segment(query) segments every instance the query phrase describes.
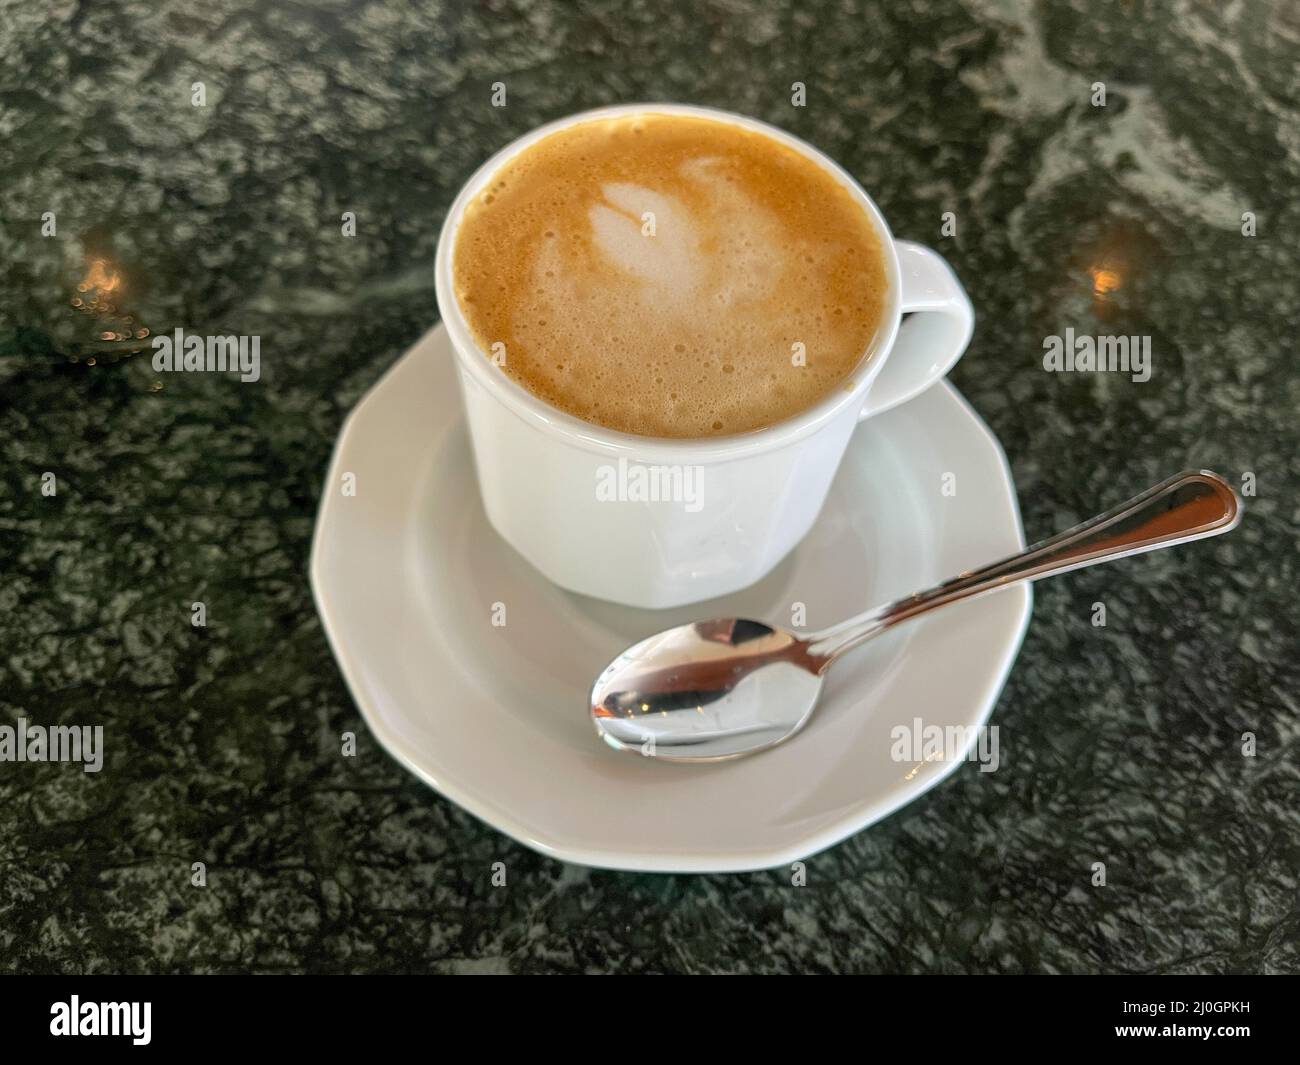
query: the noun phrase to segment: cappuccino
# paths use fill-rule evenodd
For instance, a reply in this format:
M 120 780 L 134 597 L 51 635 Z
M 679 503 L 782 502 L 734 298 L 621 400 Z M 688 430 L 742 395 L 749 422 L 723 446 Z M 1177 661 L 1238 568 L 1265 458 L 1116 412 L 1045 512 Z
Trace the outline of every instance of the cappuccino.
M 830 171 L 782 142 L 732 123 L 699 117 L 643 113 L 583 122 L 546 136 L 504 164 L 465 211 L 454 245 L 453 274 L 457 300 L 477 342 L 523 388 L 562 411 L 609 429 L 653 437 L 696 438 L 751 432 L 793 417 L 852 382 L 881 325 L 887 296 L 887 273 L 879 237 L 866 211 Z

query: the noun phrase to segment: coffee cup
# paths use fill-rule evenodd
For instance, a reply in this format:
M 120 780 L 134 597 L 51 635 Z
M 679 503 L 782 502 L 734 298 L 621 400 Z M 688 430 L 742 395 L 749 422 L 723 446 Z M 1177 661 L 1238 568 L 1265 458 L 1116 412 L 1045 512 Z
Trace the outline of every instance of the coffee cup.
M 816 149 L 777 128 L 743 116 L 684 104 L 635 104 L 584 112 L 543 126 L 511 143 L 486 162 L 466 183 L 449 210 L 436 251 L 436 293 L 453 349 L 485 515 L 498 534 L 549 580 L 570 591 L 636 607 L 665 608 L 727 595 L 763 578 L 801 541 L 816 520 L 857 423 L 897 406 L 927 389 L 947 373 L 964 352 L 973 330 L 972 304 L 946 262 L 933 250 L 894 238 L 876 204 L 848 173 Z M 732 435 L 690 437 L 642 435 L 610 428 L 560 409 L 509 376 L 474 332 L 457 294 L 453 268 L 457 237 L 468 210 L 508 163 L 546 138 L 577 124 L 638 115 L 694 117 L 724 123 L 768 137 L 813 162 L 843 188 L 866 216 L 878 239 L 885 276 L 879 326 L 844 385 L 775 424 Z

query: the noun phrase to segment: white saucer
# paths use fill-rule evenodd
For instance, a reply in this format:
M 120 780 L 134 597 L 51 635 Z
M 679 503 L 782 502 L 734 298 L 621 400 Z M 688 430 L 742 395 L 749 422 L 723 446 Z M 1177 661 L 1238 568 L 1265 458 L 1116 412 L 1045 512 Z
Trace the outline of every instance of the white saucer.
M 662 871 L 742 871 L 785 865 L 832 845 L 903 806 L 956 770 L 978 771 L 961 761 L 899 762 L 890 759 L 894 725 L 976 726 L 986 721 L 1019 647 L 1030 615 L 1031 593 L 1025 584 L 956 606 L 882 637 L 846 658 L 829 675 L 822 705 L 806 729 L 786 745 L 747 760 L 706 766 L 680 766 L 615 752 L 597 739 L 585 703 L 594 677 L 620 649 L 662 628 L 705 617 L 736 614 L 790 625 L 792 603 L 806 604 L 806 629 L 818 628 L 1023 547 L 1023 536 L 1009 470 L 997 440 L 947 383 L 859 427 L 818 522 L 804 542 L 766 579 L 735 596 L 673 610 L 640 612 L 556 589 L 496 536 L 481 509 L 447 334 L 438 326 L 409 351 L 360 402 L 342 429 L 323 494 L 310 567 L 314 594 L 334 652 L 368 726 L 393 756 L 446 797 L 513 838 L 554 858 L 607 868 Z M 955 473 L 956 494 L 941 493 L 943 474 Z M 341 491 L 345 473 L 355 474 L 355 496 Z M 505 604 L 505 626 L 492 625 L 496 603 Z

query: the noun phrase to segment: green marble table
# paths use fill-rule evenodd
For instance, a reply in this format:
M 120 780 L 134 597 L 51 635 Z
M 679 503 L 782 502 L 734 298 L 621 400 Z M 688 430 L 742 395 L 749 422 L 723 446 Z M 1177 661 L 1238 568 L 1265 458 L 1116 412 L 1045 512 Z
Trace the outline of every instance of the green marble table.
M 0 969 L 27 972 L 442 971 L 489 972 L 1279 972 L 1300 970 L 1300 695 L 1296 612 L 1300 289 L 1300 10 L 1284 0 L 1071 3 L 983 0 L 631 3 L 216 0 L 7 0 L 0 10 L 0 725 L 102 725 L 103 767 L 0 761 Z M 452 193 L 490 151 L 539 123 L 586 107 L 642 99 L 708 103 L 778 123 L 836 157 L 875 195 L 898 234 L 939 247 L 969 287 L 980 321 L 954 380 L 1005 444 L 1031 537 L 1056 530 L 1185 466 L 1217 468 L 1247 491 L 1245 522 L 1230 536 L 1042 585 L 1023 651 L 996 710 L 1006 756 L 996 774 L 960 771 L 906 810 L 809 862 L 805 887 L 781 872 L 731 876 L 633 876 L 560 865 L 497 835 L 407 775 L 370 738 L 332 660 L 305 578 L 313 518 L 330 449 L 347 410 L 437 317 L 431 276 L 435 238 Z M 260 335 L 261 379 L 154 373 L 138 332 Z M 1044 339 L 1064 332 L 1151 336 L 1152 379 L 1043 372 Z M 492 863 L 507 863 L 509 887 L 492 887 Z M 342 733 L 357 733 L 356 757 L 340 756 Z

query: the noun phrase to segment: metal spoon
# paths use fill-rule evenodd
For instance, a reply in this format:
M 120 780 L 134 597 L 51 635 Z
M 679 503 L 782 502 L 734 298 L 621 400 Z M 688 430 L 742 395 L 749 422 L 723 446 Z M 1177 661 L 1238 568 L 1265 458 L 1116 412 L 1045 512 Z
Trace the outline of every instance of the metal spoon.
M 591 692 L 590 710 L 598 734 L 613 748 L 678 762 L 720 761 L 751 754 L 784 742 L 806 725 L 817 703 L 826 671 L 842 654 L 898 624 L 948 605 L 1021 582 L 1227 532 L 1240 522 L 1239 500 L 1224 479 L 1210 471 L 1191 471 L 1170 478 L 1116 508 L 1001 561 L 961 574 L 930 589 L 872 610 L 820 632 L 800 636 L 757 621 L 731 618 L 693 623 L 659 633 L 622 652 L 601 674 Z

